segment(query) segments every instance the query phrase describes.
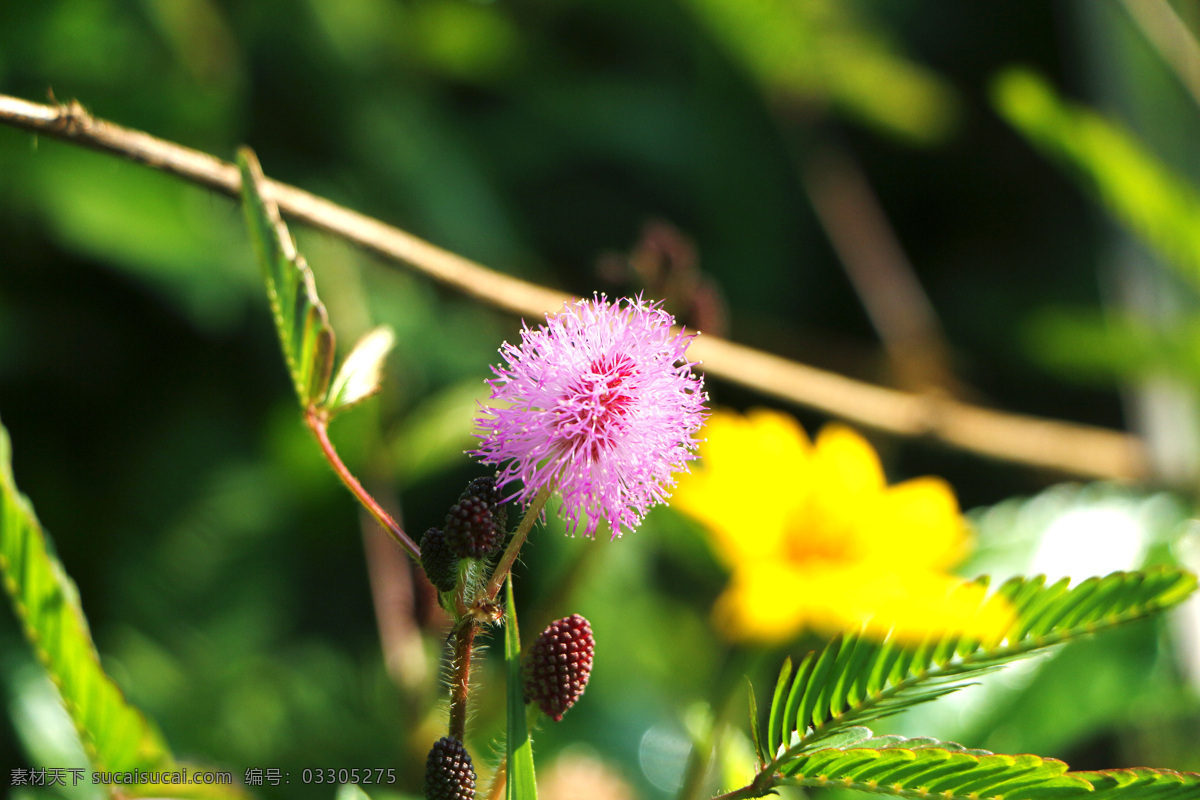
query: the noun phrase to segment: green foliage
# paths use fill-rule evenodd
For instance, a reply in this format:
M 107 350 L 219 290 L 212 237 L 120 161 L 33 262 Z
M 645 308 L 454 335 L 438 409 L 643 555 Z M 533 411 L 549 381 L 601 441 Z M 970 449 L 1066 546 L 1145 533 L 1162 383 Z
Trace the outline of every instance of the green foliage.
M 336 800 L 371 800 L 368 794 L 357 784 L 344 784 L 339 787 L 336 796 Z
M 242 148 L 237 156 L 242 178 L 243 206 L 249 231 L 264 274 L 272 312 L 290 374 L 301 405 L 306 409 L 324 402 L 332 373 L 334 347 L 334 335 L 325 308 L 318 297 L 312 273 L 304 259 L 298 252 L 274 202 L 264 193 L 265 179 L 256 157 L 250 149 Z
M 1040 800 L 1044 798 L 1088 798 L 1092 800 L 1116 800 L 1121 797 L 1142 800 L 1179 800 L 1196 797 L 1200 786 L 1200 775 L 1166 770 L 1139 769 L 1092 772 L 1069 772 L 1067 763 L 1031 755 L 1002 755 L 929 738 L 909 739 L 897 736 L 874 736 L 868 728 L 858 727 L 845 730 L 837 741 L 827 740 L 822 748 L 803 754 L 787 763 L 778 783 L 808 787 L 844 787 L 868 793 L 920 798 L 935 796 L 944 800 L 976 800 L 1000 796 L 1006 800 Z
M 1113 800 L 1132 797 L 1138 800 L 1192 800 L 1200 795 L 1200 774 L 1138 768 L 1097 772 L 1078 772 L 1073 774 L 1088 781 L 1093 787 L 1093 792 L 1087 795 L 1088 800 Z
M 1200 285 L 1200 194 L 1142 147 L 1131 134 L 1092 111 L 1063 102 L 1043 79 L 1029 71 L 1013 69 L 1000 74 L 993 88 L 994 103 L 1001 114 L 1037 147 L 1071 167 L 1115 217 L 1196 285 Z
M 988 647 L 978 641 L 954 636 L 927 640 L 914 648 L 903 646 L 892 637 L 879 640 L 853 634 L 836 637 L 819 653 L 810 653 L 791 676 L 791 662 L 784 664 L 769 713 L 765 741 L 767 751 L 759 754 L 764 763 L 777 758 L 784 762 L 853 726 L 882 718 L 965 687 L 968 679 L 993 670 L 1003 664 L 1068 640 L 1148 615 L 1181 602 L 1196 588 L 1196 576 L 1181 570 L 1165 567 L 1142 572 L 1117 572 L 1103 578 L 1091 578 L 1071 588 L 1067 578 L 1046 587 L 1044 578 L 1015 578 L 1002 585 L 996 592 L 1010 602 L 1016 615 L 1011 627 L 998 643 Z
M 771 93 L 791 97 L 827 99 L 867 123 L 919 144 L 942 140 L 953 125 L 957 111 L 953 91 L 932 72 L 894 52 L 884 38 L 844 4 L 833 2 L 799 3 L 781 0 L 747 3 L 740 0 L 693 0 L 689 3 L 727 50 Z
M 476 377 L 456 383 L 432 395 L 414 407 L 399 424 L 389 448 L 398 480 L 406 486 L 461 462 L 463 452 L 471 448 L 478 440 L 471 434 L 479 402 L 487 397 L 490 388 Z
M 1143 380 L 1166 375 L 1194 384 L 1200 383 L 1200 317 L 1193 312 L 1156 318 L 1152 321 L 1127 312 L 1055 307 L 1036 314 L 1027 329 L 1025 338 L 1028 351 L 1047 368 L 1080 381 L 1110 383 L 1115 380 Z
M 507 677 L 507 771 L 506 800 L 536 800 L 537 794 L 531 739 L 527 723 L 520 659 L 520 641 L 512 587 L 511 576 L 506 583 L 505 644 L 505 654 Z
M 89 758 L 96 769 L 117 771 L 169 769 L 174 761 L 159 733 L 138 710 L 130 705 L 102 667 L 79 602 L 76 587 L 61 566 L 27 498 L 19 493 L 12 476 L 10 443 L 7 431 L 0 423 L 0 570 L 25 634 L 60 693 Z
M 16 3 L 0 33 L 0 70 L 7 92 L 31 99 L 77 97 L 101 116 L 220 154 L 247 137 L 267 147 L 280 174 L 476 258 L 580 294 L 596 289 L 595 253 L 628 247 L 648 213 L 681 225 L 729 302 L 736 336 L 793 348 L 843 365 L 845 338 L 861 344 L 864 325 L 790 167 L 786 142 L 841 134 L 843 121 L 899 114 L 900 124 L 874 123 L 884 136 L 852 131 L 849 142 L 899 226 L 953 343 L 995 404 L 1114 424 L 1113 395 L 1064 389 L 1011 355 L 1011 322 L 1044 301 L 1091 302 L 1104 238 L 1046 179 L 1044 165 L 997 146 L 975 95 L 979 74 L 1014 54 L 1097 89 L 1104 108 L 1157 106 L 1158 119 L 1130 121 L 1186 148 L 1197 124 L 1191 107 L 1164 108 L 1176 87 L 1119 4 L 1096 4 L 1066 17 L 1047 4 L 959 5 L 948 15 L 925 4 L 762 3 L 775 17 L 745 36 L 690 3 L 468 4 L 452 0 L 307 0 L 295 8 L 162 0 L 70 0 L 64 3 Z M 390 764 L 414 787 L 435 689 L 402 693 L 386 680 L 357 548 L 328 532 L 348 523 L 346 505 L 295 419 L 295 399 L 278 393 L 278 355 L 243 324 L 263 286 L 246 258 L 241 220 L 210 192 L 41 137 L 0 130 L 5 267 L 0 283 L 0 395 L 15 437 L 31 446 L 21 486 L 50 508 L 77 581 L 109 590 L 88 616 L 97 640 L 177 749 L 249 764 L 280 766 Z M 628 735 L 664 723 L 706 689 L 724 651 L 706 621 L 725 574 L 669 551 L 667 512 L 598 557 L 607 562 L 572 587 L 592 622 L 619 631 L 589 692 L 596 696 L 553 731 L 625 766 L 637 796 L 653 796 Z M 404 389 L 371 404 L 392 440 L 404 514 L 418 528 L 440 519 L 459 484 L 475 394 L 496 346 L 516 325 L 495 313 L 491 330 L 459 323 L 489 318 L 479 307 L 350 253 L 347 282 L 328 280 L 316 245 L 300 238 L 299 249 L 314 260 L 321 296 L 347 345 L 341 319 L 388 321 L 398 330 Z M 1064 749 L 1102 729 L 1119 735 L 1122 749 L 1194 771 L 1195 694 L 1170 667 L 1176 643 L 1168 629 L 1134 625 L 1136 652 L 1099 637 L 1061 667 L 1058 706 L 959 714 L 973 735 L 942 734 L 1001 752 L 1043 752 L 1041 731 L 1053 731 Z M 1027 491 L 1039 476 L 905 443 L 888 469 L 944 473 L 972 505 Z M 908 94 L 912 69 L 942 88 L 961 87 L 964 122 L 951 146 L 916 154 L 895 146 L 896 128 L 939 131 L 946 117 Z M 581 546 L 555 528 L 528 555 L 527 605 L 541 608 Z M 503 698 L 491 691 L 476 693 L 471 725 L 479 742 L 503 734 Z M 1139 62 L 1099 41 L 1096 29 L 1123 25 L 1144 51 Z M 0 723 L 0 760 L 19 765 L 39 759 Z M 291 785 L 262 795 L 330 800 L 331 788 Z M 367 451 L 371 424 L 341 429 L 347 453 Z M 1127 693 L 1107 678 L 1146 667 L 1153 650 L 1161 660 Z M 749 63 L 792 48 L 776 83 Z M 1056 50 L 1065 36 L 1104 58 L 1085 64 Z M 1149 689 L 1179 693 L 1169 713 L 1142 706 Z M 1106 691 L 1113 709 L 1102 720 L 1075 712 Z M 84 397 L 88 411 L 64 419 L 54 404 Z M 0 663 L 10 706 L 26 691 Z M 759 108 L 764 91 L 789 111 L 766 118 Z M 545 773 L 558 744 L 539 741 L 539 766 Z M 729 18 L 761 5 L 725 2 Z M 52 466 L 58 498 L 39 486 Z M 713 386 L 717 401 L 752 400 Z M 436 651 L 437 631 L 423 632 L 426 654 Z M 936 75 L 904 57 L 907 52 L 936 65 Z
M 933 740 L 898 740 L 896 736 L 863 740 L 849 748 L 826 748 L 803 755 L 788 763 L 782 783 L 810 787 L 840 786 L 871 793 L 920 798 L 935 796 L 943 800 L 975 800 L 979 798 L 1002 797 L 1006 800 L 1034 800 L 1070 797 L 1091 792 L 1091 783 L 1068 772 L 1066 763 L 1033 755 L 998 755 Z

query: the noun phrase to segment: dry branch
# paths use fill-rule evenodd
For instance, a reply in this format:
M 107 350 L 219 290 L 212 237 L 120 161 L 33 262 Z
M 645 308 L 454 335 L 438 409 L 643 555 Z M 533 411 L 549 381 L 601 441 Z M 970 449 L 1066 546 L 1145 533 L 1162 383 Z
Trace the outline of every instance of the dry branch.
M 905 436 L 924 436 L 980 455 L 1081 477 L 1128 480 L 1148 478 L 1149 467 L 1143 442 L 1130 434 L 1091 426 L 996 411 L 929 394 L 904 392 L 858 381 L 711 336 L 702 336 L 694 342 L 688 354 L 701 361 L 707 373 L 782 400 L 882 431 Z M 487 304 L 534 320 L 561 307 L 571 296 L 501 274 L 401 230 L 291 186 L 268 179 L 268 191 L 286 216 L 352 242 L 387 260 L 401 263 Z M 76 102 L 62 105 L 41 105 L 0 94 L 0 122 L 129 159 L 236 198 L 241 184 L 236 166 L 212 156 L 95 118 Z

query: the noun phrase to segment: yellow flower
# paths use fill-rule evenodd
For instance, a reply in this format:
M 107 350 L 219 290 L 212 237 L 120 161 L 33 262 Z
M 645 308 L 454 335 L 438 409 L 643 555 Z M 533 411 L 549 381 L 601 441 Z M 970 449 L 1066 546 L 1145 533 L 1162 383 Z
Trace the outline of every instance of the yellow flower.
M 717 624 L 730 638 L 781 642 L 807 628 L 825 634 L 862 627 L 880 637 L 890 631 L 901 640 L 918 641 L 930 635 L 959 634 L 990 640 L 998 638 L 1012 621 L 1008 605 L 994 598 L 985 602 L 985 590 L 947 573 L 966 553 L 970 537 L 952 488 L 940 478 L 924 477 L 888 486 L 876 453 L 862 436 L 842 425 L 828 424 L 812 444 L 796 421 L 784 413 L 754 409 L 745 416 L 725 411 L 714 412 L 704 430 L 699 463 L 680 480 L 671 505 L 701 522 L 710 531 L 715 550 L 733 574 L 715 610 Z

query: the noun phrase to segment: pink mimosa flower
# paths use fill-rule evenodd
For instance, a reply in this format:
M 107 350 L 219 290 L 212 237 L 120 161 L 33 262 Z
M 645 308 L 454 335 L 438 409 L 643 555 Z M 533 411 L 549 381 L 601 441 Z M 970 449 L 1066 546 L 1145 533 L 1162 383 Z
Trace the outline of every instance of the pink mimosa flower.
M 558 492 L 563 500 L 562 509 L 572 534 L 580 529 L 592 537 L 603 521 L 616 537 L 638 525 L 649 508 L 666 500 L 675 483 L 672 473 L 685 469 L 699 442 L 693 437 L 706 417 L 704 383 L 684 354 L 692 336 L 672 331 L 673 316 L 641 298 L 610 303 L 600 294 L 592 299 L 573 302 L 536 329 L 523 328 L 519 347 L 505 342 L 500 351 L 507 364 L 492 368 L 497 377 L 490 381 L 492 403 L 477 420 L 480 448 L 472 453 L 488 464 L 501 465 L 498 487 L 520 479 L 521 490 L 509 493 L 527 504 L 545 487 Z

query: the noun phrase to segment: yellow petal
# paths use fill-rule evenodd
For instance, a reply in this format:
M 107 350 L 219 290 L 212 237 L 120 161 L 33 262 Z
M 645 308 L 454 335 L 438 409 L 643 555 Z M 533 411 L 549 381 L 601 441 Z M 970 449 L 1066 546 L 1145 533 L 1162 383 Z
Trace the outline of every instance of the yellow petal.
M 716 628 L 727 638 L 734 641 L 779 642 L 791 639 L 806 625 L 805 603 L 807 596 L 802 575 L 783 564 L 762 562 L 755 565 L 748 565 L 736 572 L 714 607 L 714 620 Z
M 840 424 L 832 423 L 823 427 L 817 438 L 814 455 L 814 464 L 818 469 L 818 474 L 813 477 L 827 487 L 834 488 L 840 493 L 850 496 L 863 496 L 879 491 L 884 487 L 885 478 L 879 459 L 869 442 L 854 430 Z
M 999 642 L 1013 621 L 1013 612 L 1003 598 L 987 596 L 986 590 L 981 586 L 936 571 L 890 572 L 860 564 L 838 576 L 845 582 L 832 592 L 827 583 L 825 600 L 829 603 L 831 614 L 824 620 L 835 625 L 825 630 L 827 634 L 864 627 L 869 634 L 880 637 L 890 633 L 899 641 L 916 644 L 929 637 L 962 636 L 990 643 Z
M 785 550 L 793 560 L 826 559 L 841 561 L 865 558 L 872 542 L 862 534 L 871 530 L 871 521 L 878 518 L 876 507 L 882 498 L 885 487 L 884 475 L 877 455 L 865 439 L 844 425 L 825 425 L 817 437 L 810 464 L 808 485 L 802 504 L 788 521 Z
M 778 412 L 756 409 L 745 416 L 725 411 L 714 412 L 702 433 L 705 438 L 699 449 L 700 457 L 689 474 L 680 476 L 671 506 L 695 518 L 711 531 L 716 552 L 732 569 L 743 563 L 773 557 L 781 551 L 786 520 L 792 515 L 796 495 L 783 487 L 796 487 L 795 492 L 804 490 L 810 446 L 806 436 L 794 418 Z
M 863 551 L 866 560 L 881 562 L 894 572 L 915 569 L 947 569 L 962 560 L 968 548 L 969 540 L 968 530 L 951 487 L 944 480 L 934 477 L 924 477 L 903 482 L 885 490 L 870 511 L 861 515 L 861 535 L 866 541 Z
M 1003 598 L 988 595 L 983 587 L 937 572 L 890 572 L 859 564 L 813 569 L 800 569 L 784 564 L 758 564 L 738 571 L 713 611 L 717 628 L 731 640 L 776 643 L 792 639 L 804 628 L 826 635 L 863 630 L 878 639 L 890 634 L 902 643 L 917 644 L 930 637 L 959 636 L 993 644 L 1000 641 L 1015 619 L 1011 608 Z

